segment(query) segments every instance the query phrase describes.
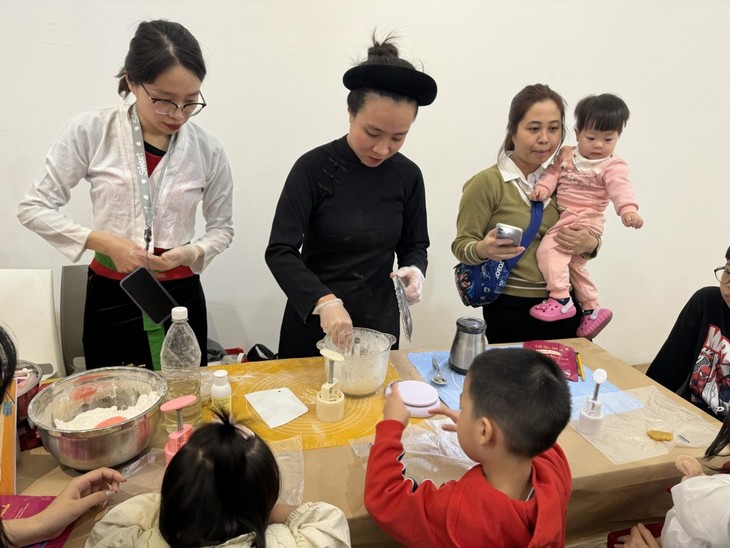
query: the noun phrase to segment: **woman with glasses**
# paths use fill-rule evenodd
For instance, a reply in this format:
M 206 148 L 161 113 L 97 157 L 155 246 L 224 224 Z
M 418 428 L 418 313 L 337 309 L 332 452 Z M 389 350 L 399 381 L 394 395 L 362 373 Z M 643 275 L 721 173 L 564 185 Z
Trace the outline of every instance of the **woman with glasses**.
M 726 415 L 730 401 L 730 248 L 727 249 L 725 265 L 713 270 L 719 285 L 702 288 L 693 295 L 680 313 L 670 334 L 647 371 L 647 375 L 669 389 L 677 392 L 702 409 L 721 420 Z
M 199 274 L 213 258 L 229 246 L 233 236 L 231 171 L 224 151 L 218 141 L 189 120 L 207 106 L 200 88 L 207 72 L 200 47 L 191 33 L 180 24 L 162 20 L 141 22 L 133 38 L 119 77 L 118 91 L 122 99 L 116 108 L 86 113 L 74 118 L 52 146 L 45 160 L 45 168 L 29 189 L 19 206 L 18 219 L 75 263 L 87 249 L 96 253 L 89 267 L 83 337 L 86 368 L 130 364 L 157 368 L 164 329 L 142 314 L 120 286 L 120 280 L 139 267 L 149 268 L 177 303 L 188 308 L 190 322 L 202 351 L 201 365 L 206 364 L 207 319 L 206 304 Z M 69 218 L 58 210 L 69 201 L 72 189 L 83 180 L 88 184 L 94 218 L 89 228 Z M 200 204 L 207 223 L 202 237 L 194 239 L 196 210 Z

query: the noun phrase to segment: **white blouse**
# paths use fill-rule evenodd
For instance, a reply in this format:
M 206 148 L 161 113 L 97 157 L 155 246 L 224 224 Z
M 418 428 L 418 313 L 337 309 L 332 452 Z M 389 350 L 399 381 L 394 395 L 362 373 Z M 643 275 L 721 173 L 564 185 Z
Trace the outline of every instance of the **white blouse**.
M 86 240 L 92 230 L 111 233 L 138 243 L 143 247 L 145 222 L 140 200 L 134 158 L 132 136 L 128 115 L 131 102 L 123 100 L 118 107 L 83 114 L 72 119 L 46 156 L 44 169 L 29 188 L 18 207 L 18 217 L 21 223 L 41 236 L 75 263 L 85 250 Z M 199 274 L 214 257 L 229 246 L 234 234 L 232 211 L 233 180 L 225 151 L 217 140 L 189 120 L 178 132 L 173 150 L 164 157 L 149 179 L 155 196 L 151 246 L 168 249 L 192 242 L 201 247 L 205 253 L 190 268 Z M 93 227 L 89 228 L 75 222 L 58 210 L 70 200 L 72 189 L 82 180 L 88 182 L 93 211 Z M 204 234 L 194 242 L 196 211 L 200 202 L 206 225 Z M 169 163 L 160 190 L 156 186 L 165 162 Z

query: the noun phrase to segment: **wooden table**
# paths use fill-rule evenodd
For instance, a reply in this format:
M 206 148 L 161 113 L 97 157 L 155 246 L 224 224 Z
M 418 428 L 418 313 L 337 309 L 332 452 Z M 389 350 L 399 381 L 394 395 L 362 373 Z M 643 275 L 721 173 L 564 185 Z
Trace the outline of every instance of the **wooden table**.
M 671 496 L 665 489 L 679 482 L 682 476 L 674 467 L 674 459 L 681 454 L 702 457 L 706 448 L 676 448 L 664 455 L 621 465 L 614 465 L 596 448 L 570 426 L 560 435 L 559 441 L 568 458 L 573 478 L 573 491 L 568 509 L 567 528 L 567 541 L 572 542 L 594 537 L 598 534 L 635 525 L 637 521 L 663 521 L 667 511 L 672 505 Z M 584 339 L 570 339 L 563 342 L 574 347 L 594 370 L 599 366 L 607 371 L 609 381 L 623 390 L 651 386 L 657 387 L 663 395 L 692 412 L 698 419 L 719 427 L 721 423 L 674 393 L 659 385 L 645 375 L 596 345 Z
M 559 441 L 568 457 L 573 475 L 573 494 L 569 505 L 567 531 L 569 544 L 633 524 L 638 520 L 660 521 L 671 505 L 671 496 L 664 490 L 679 481 L 680 475 L 672 464 L 679 453 L 702 456 L 704 449 L 676 449 L 666 455 L 617 466 L 569 426 L 561 435 Z M 396 545 L 385 536 L 368 516 L 362 500 L 365 469 L 350 446 L 346 445 L 304 451 L 304 500 L 322 500 L 340 507 L 348 517 L 353 545 Z M 44 450 L 22 453 L 18 464 L 19 492 L 38 495 L 57 494 L 74 472 L 60 469 Z M 601 367 L 607 370 L 611 382 L 622 389 L 656 385 L 652 380 L 604 350 L 584 339 L 562 341 L 574 347 L 592 368 Z M 408 359 L 408 351 L 393 351 L 391 360 L 402 379 L 420 379 L 419 374 Z M 77 523 L 67 546 L 81 546 L 96 516 L 86 515 Z M 659 387 L 663 394 L 693 412 L 699 420 L 705 420 L 720 426 L 718 422 L 671 392 Z M 155 445 L 164 443 L 165 436 L 163 431 L 155 439 Z M 126 485 L 132 485 L 135 480 L 132 476 Z M 297 360 L 290 360 L 295 368 Z

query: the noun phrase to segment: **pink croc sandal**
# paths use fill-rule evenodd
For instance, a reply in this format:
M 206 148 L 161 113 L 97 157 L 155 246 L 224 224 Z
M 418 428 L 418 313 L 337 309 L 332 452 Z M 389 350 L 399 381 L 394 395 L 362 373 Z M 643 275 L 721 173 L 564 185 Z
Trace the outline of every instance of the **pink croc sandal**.
M 565 305 L 561 305 L 555 298 L 548 298 L 541 303 L 533 306 L 528 313 L 532 316 L 537 319 L 548 322 L 556 321 L 573 317 L 576 313 L 576 309 L 571 298 Z
M 610 309 L 597 307 L 591 314 L 582 316 L 576 335 L 591 340 L 597 336 L 608 324 L 614 315 Z

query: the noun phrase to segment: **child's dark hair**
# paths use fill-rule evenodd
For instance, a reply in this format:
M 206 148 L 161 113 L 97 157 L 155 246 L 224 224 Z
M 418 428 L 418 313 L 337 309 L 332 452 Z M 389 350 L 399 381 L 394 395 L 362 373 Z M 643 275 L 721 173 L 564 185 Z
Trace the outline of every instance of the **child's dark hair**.
M 726 256 L 725 254 L 726 261 L 730 261 L 730 246 L 726 252 Z
M 117 75 L 119 79 L 118 93 L 125 97 L 130 91 L 125 75 L 134 83 L 153 83 L 158 75 L 175 66 L 180 65 L 194 73 L 202 83 L 207 72 L 200 45 L 193 35 L 183 26 L 178 23 L 162 20 L 154 20 L 140 23 L 132 40 L 122 68 Z
M 533 84 L 525 87 L 512 98 L 508 115 L 507 132 L 504 141 L 499 153 L 500 156 L 509 151 L 514 150 L 514 146 L 513 139 L 517 131 L 519 124 L 533 105 L 546 101 L 550 101 L 554 102 L 560 113 L 560 119 L 562 132 L 561 145 L 566 133 L 565 126 L 565 113 L 566 103 L 562 96 L 545 84 Z
M 15 345 L 9 334 L 4 328 L 0 327 L 0 375 L 2 376 L 0 380 L 0 400 L 3 397 L 11 381 L 13 380 L 17 363 L 17 353 Z
M 475 418 L 485 417 L 495 422 L 503 432 L 509 451 L 515 454 L 531 458 L 552 447 L 570 419 L 571 409 L 571 399 L 564 372 L 551 358 L 534 350 L 520 349 L 494 349 L 480 353 L 468 369 L 469 393 L 472 401 Z
M 215 412 L 220 421 L 204 425 L 193 433 L 190 439 L 171 460 L 165 473 L 161 489 L 160 531 L 167 543 L 176 548 L 194 547 L 219 544 L 246 533 L 255 532 L 257 548 L 265 548 L 265 533 L 271 512 L 279 496 L 280 484 L 279 468 L 272 452 L 264 441 L 243 427 L 238 426 L 226 416 Z
M 587 130 L 602 131 L 616 131 L 620 135 L 625 127 L 630 115 L 629 108 L 623 100 L 617 96 L 609 93 L 605 93 L 600 95 L 590 95 L 580 100 L 575 109 L 576 129 L 579 131 Z
M 715 438 L 708 447 L 705 453 L 704 458 L 708 460 L 720 456 L 728 456 L 727 454 L 722 455 L 723 451 L 730 443 L 730 411 L 725 416 L 723 422 L 719 431 Z M 715 468 L 709 467 L 712 469 L 719 470 Z
M 414 69 L 413 64 L 406 60 L 399 57 L 399 51 L 395 43 L 396 37 L 391 34 L 387 35 L 380 43 L 376 38 L 375 33 L 373 33 L 372 40 L 373 45 L 368 50 L 368 55 L 366 60 L 361 62 L 356 66 L 371 65 L 391 65 Z M 374 93 L 378 95 L 392 99 L 399 102 L 416 102 L 413 98 L 388 90 L 361 87 L 351 90 L 348 95 L 347 102 L 349 112 L 354 116 L 360 111 L 364 104 L 366 96 L 370 93 Z

